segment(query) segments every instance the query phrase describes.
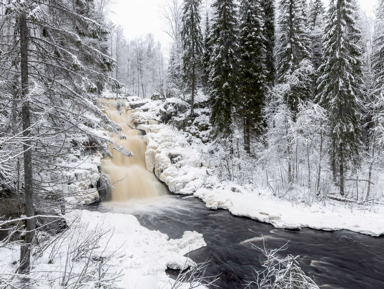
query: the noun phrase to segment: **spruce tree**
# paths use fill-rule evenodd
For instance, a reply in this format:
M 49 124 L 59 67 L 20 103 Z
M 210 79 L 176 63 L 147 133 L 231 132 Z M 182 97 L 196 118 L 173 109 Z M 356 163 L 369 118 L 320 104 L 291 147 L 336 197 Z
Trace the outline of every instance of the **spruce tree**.
M 168 97 L 177 97 L 184 88 L 184 84 L 182 80 L 182 52 L 181 45 L 174 41 L 171 47 L 170 52 L 167 70 L 167 78 L 168 82 L 167 93 Z
M 183 13 L 182 18 L 181 39 L 183 47 L 183 79 L 187 89 L 187 92 L 191 93 L 191 99 L 190 103 L 191 107 L 190 115 L 194 116 L 194 103 L 198 85 L 200 81 L 202 54 L 203 56 L 202 43 L 203 39 L 200 24 L 200 11 L 199 11 L 201 0 L 184 0 Z
M 304 100 L 310 97 L 311 93 L 311 86 L 308 84 L 309 76 L 306 72 L 312 70 L 305 67 L 310 65 L 309 41 L 303 9 L 303 2 L 295 0 L 280 0 L 280 16 L 278 21 L 279 27 L 279 39 L 277 49 L 277 65 L 278 83 L 284 83 L 290 85 L 291 89 L 287 92 L 284 98 L 287 103 L 289 108 L 293 114 L 293 120 L 298 111 L 298 106 L 300 99 Z
M 112 66 L 115 65 L 109 56 L 109 45 L 108 40 L 109 32 L 104 26 L 96 25 L 91 21 L 87 21 L 90 19 L 99 23 L 105 23 L 105 17 L 101 12 L 96 9 L 95 0 L 76 0 L 74 3 L 74 12 L 80 17 L 74 17 L 73 22 L 74 30 L 82 39 L 87 41 L 88 45 L 100 53 L 92 53 L 91 58 L 88 54 L 80 53 L 79 56 L 81 62 L 86 64 L 90 73 L 94 73 L 91 70 L 99 72 L 91 76 L 90 75 L 86 76 L 94 79 L 94 87 L 90 88 L 94 92 L 101 93 L 104 88 L 105 82 L 105 75 L 112 70 Z
M 238 41 L 239 43 L 239 96 L 239 108 L 240 116 L 243 121 L 244 135 L 244 148 L 249 154 L 250 150 L 250 142 L 252 131 L 258 138 L 262 134 L 264 126 L 263 108 L 264 106 L 266 82 L 265 67 L 265 41 L 263 27 L 262 11 L 259 0 L 243 0 L 240 4 L 240 32 Z
M 374 37 L 373 46 L 372 60 L 373 82 L 373 93 L 377 100 L 381 100 L 381 99 L 384 94 L 384 1 L 380 0 L 377 9 L 375 25 Z
M 2 86 L 4 95 L 13 102 L 11 115 L 15 115 L 12 134 L 24 136 L 18 150 L 18 155 L 23 156 L 23 167 L 19 173 L 24 176 L 20 189 L 24 194 L 27 231 L 21 249 L 19 273 L 29 274 L 31 248 L 36 226 L 34 215 L 39 199 L 48 192 L 60 194 L 59 184 L 71 182 L 65 178 L 70 164 L 60 165 L 62 158 L 80 151 L 83 147 L 82 142 L 89 142 L 100 148 L 104 147 L 103 138 L 95 133 L 95 129 L 103 128 L 117 132 L 118 128 L 104 115 L 96 105 L 98 96 L 92 93 L 97 92 L 98 82 L 104 84 L 108 79 L 102 68 L 111 67 L 112 61 L 102 50 L 106 32 L 102 25 L 93 18 L 91 10 L 76 11 L 78 2 L 71 2 L 63 0 L 53 1 L 13 1 L 4 9 L 9 26 L 0 26 L 0 38 L 8 34 L 10 45 L 4 46 L 0 55 L 0 62 L 9 64 L 11 69 L 1 69 L 3 79 Z M 48 200 L 44 199 L 44 207 Z M 87 1 L 89 5 L 93 1 Z
M 318 80 L 319 90 L 318 100 L 322 106 L 327 109 L 329 114 L 330 136 L 330 158 L 334 182 L 338 183 L 341 196 L 345 195 L 345 176 L 348 171 L 354 169 L 358 165 L 359 149 L 361 142 L 361 125 L 360 121 L 361 103 L 362 74 L 361 49 L 358 45 L 361 36 L 359 31 L 356 27 L 354 6 L 351 0 L 335 0 L 330 3 L 324 41 L 324 63 L 320 68 L 320 76 Z
M 312 89 L 313 95 L 317 95 L 318 91 L 317 90 L 316 81 L 318 77 L 318 70 L 323 61 L 322 54 L 322 40 L 324 32 L 324 28 L 325 24 L 324 21 L 324 17 L 325 11 L 323 5 L 322 0 L 314 0 L 310 9 L 309 21 L 310 37 L 311 44 L 310 45 L 311 58 L 314 69 L 313 85 Z
M 202 76 L 202 85 L 205 93 L 208 93 L 209 89 L 209 84 L 210 64 L 210 57 L 212 53 L 212 49 L 210 45 L 210 38 L 211 40 L 210 34 L 211 34 L 209 17 L 207 12 L 206 16 L 205 25 L 204 37 L 203 48 L 203 56 L 202 63 L 203 67 Z
M 212 26 L 211 41 L 212 53 L 210 63 L 210 76 L 209 83 L 210 88 L 211 122 L 216 137 L 220 134 L 224 136 L 230 136 L 232 133 L 232 120 L 234 104 L 237 97 L 236 61 L 237 39 L 237 18 L 236 12 L 237 6 L 235 0 L 216 0 L 213 5 L 215 12 Z
M 264 26 L 265 52 L 265 60 L 266 78 L 266 82 L 270 88 L 272 87 L 275 81 L 276 74 L 275 65 L 275 58 L 274 54 L 275 44 L 275 7 L 274 0 L 260 0 L 262 10 L 264 13 Z
M 380 0 L 377 6 L 373 40 L 372 63 L 372 83 L 371 104 L 368 106 L 370 115 L 372 115 L 372 119 L 368 126 L 369 130 L 370 155 L 371 159 L 368 176 L 368 186 L 366 200 L 368 200 L 370 196 L 372 172 L 375 159 L 381 155 L 376 152 L 383 149 L 384 139 L 384 0 Z
M 323 5 L 322 0 L 314 0 L 313 4 L 310 9 L 309 23 L 311 43 L 311 56 L 313 65 L 316 72 L 320 66 L 322 62 L 322 38 L 324 30 L 324 15 L 325 11 Z

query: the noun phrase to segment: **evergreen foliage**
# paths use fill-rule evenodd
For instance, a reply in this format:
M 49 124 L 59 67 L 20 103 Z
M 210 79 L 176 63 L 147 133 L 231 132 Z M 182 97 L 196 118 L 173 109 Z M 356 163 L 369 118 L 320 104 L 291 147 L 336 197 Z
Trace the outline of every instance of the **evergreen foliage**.
M 239 43 L 239 96 L 238 109 L 240 116 L 243 121 L 244 133 L 244 146 L 246 151 L 250 153 L 250 144 L 251 132 L 254 132 L 259 138 L 262 134 L 264 126 L 264 119 L 263 112 L 266 88 L 265 61 L 265 42 L 263 27 L 262 11 L 259 0 L 243 0 L 240 4 L 240 32 L 238 41 Z
M 263 13 L 264 26 L 265 52 L 265 56 L 266 82 L 270 88 L 275 82 L 276 73 L 275 70 L 275 58 L 274 54 L 275 44 L 275 7 L 274 0 L 261 0 L 260 2 Z
M 29 273 L 29 259 L 35 224 L 34 223 L 35 206 L 45 194 L 60 194 L 60 184 L 70 182 L 66 178 L 67 165 L 61 165 L 64 157 L 79 155 L 84 142 L 91 146 L 96 146 L 108 152 L 104 144 L 106 140 L 94 131 L 102 128 L 118 132 L 117 127 L 96 107 L 97 99 L 95 93 L 109 80 L 105 73 L 112 65 L 112 61 L 105 53 L 105 43 L 107 31 L 93 18 L 92 1 L 78 1 L 73 3 L 63 0 L 54 1 L 13 1 L 2 8 L 4 23 L 0 28 L 1 43 L 6 42 L 10 45 L 3 45 L 0 55 L 0 62 L 10 64 L 7 66 L 1 65 L 2 93 L 8 101 L 2 108 L 3 113 L 8 114 L 13 124 L 0 133 L 5 137 L 23 136 L 22 141 L 15 144 L 13 154 L 23 156 L 24 167 L 19 166 L 16 158 L 9 161 L 15 163 L 14 179 L 17 184 L 17 195 L 24 191 L 25 199 L 25 212 L 28 218 L 25 243 L 22 247 L 20 261 L 20 273 Z
M 316 82 L 319 75 L 319 70 L 318 72 L 320 66 L 323 62 L 323 53 L 322 49 L 323 43 L 323 37 L 325 25 L 324 18 L 325 11 L 323 5 L 322 0 L 315 0 L 311 4 L 309 8 L 309 27 L 311 60 L 313 65 L 314 71 L 312 82 L 312 95 L 316 96 L 318 93 Z
M 359 158 L 359 147 L 361 143 L 361 128 L 360 115 L 362 108 L 361 102 L 362 80 L 362 73 L 361 50 L 358 45 L 361 36 L 359 31 L 356 27 L 354 6 L 352 0 L 335 0 L 330 3 L 328 14 L 328 20 L 324 40 L 324 63 L 320 68 L 320 78 L 318 79 L 319 89 L 318 102 L 328 110 L 329 114 L 330 136 L 331 142 L 330 153 L 331 165 L 334 181 L 338 183 L 340 190 L 340 194 L 344 196 L 345 180 L 345 176 L 348 171 L 355 168 L 358 164 Z
M 303 4 L 303 1 L 287 0 L 280 0 L 280 16 L 278 21 L 279 29 L 279 40 L 277 50 L 277 65 L 278 83 L 286 83 L 291 86 L 284 98 L 287 103 L 289 108 L 293 113 L 293 119 L 295 120 L 300 100 L 305 100 L 311 97 L 311 90 L 310 81 L 308 84 L 308 75 L 299 75 L 296 73 L 295 81 L 291 82 L 290 78 L 301 65 L 308 66 L 308 60 L 310 59 L 308 31 L 306 27 L 306 22 Z
M 314 0 L 313 4 L 310 10 L 309 21 L 310 34 L 311 42 L 311 57 L 314 68 L 316 72 L 322 63 L 322 37 L 324 33 L 324 28 L 325 24 L 324 21 L 324 17 L 325 11 L 323 5 L 322 0 Z
M 200 24 L 201 20 L 199 8 L 201 4 L 201 0 L 184 0 L 181 35 L 183 47 L 183 79 L 188 93 L 191 93 L 191 99 L 190 103 L 191 107 L 191 116 L 194 116 L 194 100 L 200 80 L 199 76 L 201 71 L 203 50 L 202 45 L 203 39 Z
M 108 49 L 109 51 L 108 40 L 109 32 L 106 28 L 105 21 L 105 17 L 101 12 L 96 10 L 95 0 L 78 0 L 74 2 L 74 11 L 81 17 L 74 17 L 73 20 L 74 20 L 73 24 L 75 32 L 83 39 L 87 39 L 87 44 L 100 53 L 93 53 L 91 50 L 89 55 L 80 52 L 79 61 L 83 63 L 88 68 L 99 72 L 98 74 L 91 76 L 86 76 L 94 79 L 94 83 L 95 87 L 90 87 L 91 92 L 96 92 L 100 93 L 104 88 L 105 82 L 105 75 L 112 70 L 114 64 L 109 55 Z M 98 23 L 103 23 L 104 25 L 98 25 Z
M 235 0 L 216 0 L 213 5 L 215 12 L 212 26 L 211 41 L 212 52 L 210 64 L 210 77 L 209 81 L 210 91 L 210 103 L 212 111 L 210 120 L 213 126 L 215 135 L 222 134 L 228 137 L 232 132 L 232 120 L 234 105 L 237 98 L 237 80 L 236 69 L 237 61 L 236 57 L 237 43 L 237 16 L 236 12 L 237 6 Z
M 182 49 L 181 45 L 176 42 L 173 42 L 172 46 L 170 51 L 169 60 L 167 71 L 168 89 L 169 90 L 168 95 L 170 97 L 174 97 L 181 93 L 184 89 L 184 84 L 182 78 L 183 73 L 182 70 Z
M 210 23 L 208 13 L 206 14 L 205 27 L 204 35 L 203 50 L 203 55 L 202 64 L 203 68 L 202 75 L 201 80 L 202 78 L 202 84 L 204 91 L 204 92 L 208 94 L 209 88 L 209 84 L 210 64 L 210 57 L 212 53 L 212 49 L 210 45 L 211 40 L 210 34 L 211 32 L 210 27 Z
M 372 73 L 373 77 L 372 82 L 372 92 L 369 98 L 370 102 L 368 106 L 370 115 L 372 115 L 372 119 L 369 125 L 369 138 L 371 163 L 370 163 L 368 179 L 371 180 L 373 167 L 374 163 L 380 158 L 380 154 L 376 153 L 384 147 L 384 1 L 380 0 L 377 7 L 374 35 L 372 57 Z M 368 185 L 368 191 L 366 196 L 366 200 L 369 199 L 371 192 L 371 182 Z
M 375 25 L 374 38 L 372 58 L 372 69 L 374 78 L 373 81 L 373 93 L 376 97 L 377 100 L 381 100 L 384 96 L 384 1 L 380 0 L 377 9 L 376 20 Z

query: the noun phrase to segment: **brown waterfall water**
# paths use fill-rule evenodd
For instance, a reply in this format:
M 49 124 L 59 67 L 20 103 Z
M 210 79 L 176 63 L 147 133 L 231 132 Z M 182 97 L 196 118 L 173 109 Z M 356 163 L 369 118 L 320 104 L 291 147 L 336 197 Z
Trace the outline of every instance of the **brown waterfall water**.
M 146 144 L 140 135 L 138 130 L 129 127 L 128 120 L 131 113 L 121 102 L 124 100 L 114 99 L 104 99 L 103 103 L 107 109 L 106 114 L 112 120 L 122 128 L 121 132 L 126 138 L 113 137 L 115 142 L 134 154 L 134 157 L 128 157 L 117 151 L 112 149 L 110 151 L 114 157 L 106 157 L 102 160 L 101 165 L 103 173 L 107 176 L 112 186 L 111 190 L 113 202 L 124 202 L 130 200 L 137 200 L 156 197 L 166 194 L 166 190 L 163 185 L 156 178 L 153 174 L 146 169 L 145 158 Z

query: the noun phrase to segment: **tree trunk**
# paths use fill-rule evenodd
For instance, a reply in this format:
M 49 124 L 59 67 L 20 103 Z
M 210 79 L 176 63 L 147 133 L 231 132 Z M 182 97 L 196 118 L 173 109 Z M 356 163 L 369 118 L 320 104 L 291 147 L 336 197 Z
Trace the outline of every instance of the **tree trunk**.
M 375 160 L 375 148 L 376 138 L 374 137 L 372 141 L 372 145 L 371 160 L 369 168 L 367 189 L 367 193 L 365 199 L 365 201 L 368 201 L 370 196 L 371 190 L 371 185 L 372 173 L 373 167 Z
M 193 64 L 192 71 L 192 76 L 191 74 L 192 80 L 192 85 L 191 83 L 192 88 L 191 93 L 191 100 L 190 104 L 191 106 L 191 110 L 190 115 L 192 119 L 194 116 L 194 105 L 195 101 L 196 85 L 196 77 L 197 79 L 196 73 L 195 64 Z
M 307 157 L 308 173 L 308 187 L 310 190 L 311 186 L 311 170 L 310 153 L 310 146 L 307 142 Z
M 250 123 L 248 118 L 246 116 L 244 119 L 244 148 L 247 153 L 250 153 Z
M 323 143 L 323 134 L 321 131 L 320 138 L 320 143 L 319 156 L 318 173 L 317 177 L 316 190 L 317 194 L 321 193 L 320 192 L 320 183 L 321 175 L 322 165 L 322 161 Z
M 345 182 L 344 175 L 344 157 L 343 146 L 344 145 L 340 144 L 339 149 L 339 163 L 340 161 L 339 167 L 339 171 L 340 177 L 339 175 L 340 181 L 339 179 L 340 183 L 339 185 L 340 187 L 340 195 L 343 196 L 344 196 L 345 189 L 344 186 Z
M 333 138 L 332 145 L 331 165 L 332 171 L 333 183 L 336 184 L 337 184 L 337 171 L 338 169 L 336 163 L 337 152 L 336 151 L 337 149 L 336 144 L 334 139 Z M 334 136 L 331 137 L 334 138 Z
M 27 231 L 24 242 L 21 247 L 19 272 L 23 274 L 28 274 L 30 270 L 30 262 L 31 248 L 36 226 L 34 217 L 33 190 L 32 157 L 32 153 L 31 146 L 32 146 L 30 126 L 31 126 L 29 101 L 28 98 L 28 84 L 29 80 L 28 71 L 28 30 L 26 16 L 26 12 L 21 12 L 19 18 L 20 38 L 21 84 L 22 92 L 21 90 L 22 106 L 23 136 L 25 139 L 23 146 L 24 154 L 23 152 L 24 162 L 24 183 L 25 205 L 25 213 L 27 217 L 26 226 Z

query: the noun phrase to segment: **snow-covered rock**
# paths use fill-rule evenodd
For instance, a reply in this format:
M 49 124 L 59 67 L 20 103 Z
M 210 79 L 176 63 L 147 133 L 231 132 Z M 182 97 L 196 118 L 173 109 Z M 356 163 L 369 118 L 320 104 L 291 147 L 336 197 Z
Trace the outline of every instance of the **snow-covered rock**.
M 370 235 L 379 236 L 384 234 L 384 219 L 380 216 L 384 215 L 384 205 L 376 205 L 372 207 L 353 205 L 327 200 L 321 204 L 317 203 L 310 205 L 304 203 L 288 201 L 274 196 L 270 189 L 252 185 L 244 187 L 232 182 L 223 182 L 213 175 L 206 159 L 215 157 L 210 155 L 209 149 L 200 141 L 168 125 L 162 124 L 149 124 L 150 119 L 158 120 L 161 107 L 161 101 L 149 102 L 145 105 L 146 111 L 135 111 L 133 115 L 139 128 L 147 132 L 145 138 L 147 143 L 146 160 L 148 170 L 153 171 L 160 180 L 167 184 L 172 193 L 189 195 L 193 194 L 204 201 L 209 209 L 227 209 L 234 215 L 248 217 L 263 222 L 269 223 L 278 228 L 299 228 L 306 227 L 323 230 L 340 230 L 345 229 Z M 204 115 L 204 121 L 208 121 Z
M 140 125 L 138 128 L 146 131 L 144 138 L 147 144 L 146 155 L 145 153 L 147 167 L 149 171 L 153 171 L 158 178 L 168 186 L 171 192 L 179 194 L 193 194 L 196 190 L 202 186 L 207 175 L 206 170 L 203 164 L 201 154 L 195 149 L 191 148 L 187 142 L 181 137 L 176 134 L 174 129 L 164 124 L 157 124 L 155 125 Z

